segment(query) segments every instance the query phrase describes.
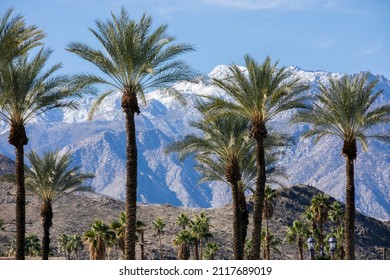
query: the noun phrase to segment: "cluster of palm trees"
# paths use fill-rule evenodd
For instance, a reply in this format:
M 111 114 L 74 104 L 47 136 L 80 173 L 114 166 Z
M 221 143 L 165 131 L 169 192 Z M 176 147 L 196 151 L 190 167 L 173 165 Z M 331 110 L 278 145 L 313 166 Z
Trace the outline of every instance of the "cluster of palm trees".
M 269 219 L 270 213 L 266 209 L 266 183 L 273 183 L 272 176 L 281 174 L 276 168 L 280 147 L 289 143 L 289 137 L 273 129 L 271 123 L 281 113 L 292 110 L 295 114 L 291 121 L 311 124 L 310 128 L 302 137 L 315 137 L 315 142 L 328 135 L 339 137 L 343 142 L 342 153 L 346 159 L 346 205 L 344 222 L 345 238 L 345 258 L 354 260 L 354 222 L 355 208 L 354 161 L 357 156 L 357 145 L 358 141 L 366 150 L 370 138 L 382 141 L 390 141 L 390 136 L 371 129 L 381 124 L 390 122 L 390 104 L 378 105 L 374 104 L 383 91 L 376 90 L 377 80 L 369 80 L 367 73 L 352 77 L 346 76 L 338 80 L 330 79 L 329 84 L 320 84 L 318 92 L 309 98 L 309 87 L 305 82 L 293 77 L 285 67 L 280 67 L 268 57 L 260 64 L 250 56 L 245 54 L 246 71 L 234 64 L 229 67 L 229 75 L 222 79 L 212 78 L 212 85 L 226 92 L 227 99 L 210 96 L 200 96 L 198 107 L 204 119 L 190 124 L 204 132 L 202 137 L 191 135 L 167 148 L 170 152 L 178 152 L 181 159 L 193 153 L 199 164 L 196 168 L 204 175 L 203 181 L 220 180 L 226 182 L 232 190 L 233 212 L 234 259 L 243 259 L 248 220 L 244 191 L 252 189 L 254 194 L 254 210 L 253 214 L 250 259 L 260 259 L 263 221 Z M 178 56 L 194 50 L 192 45 L 184 43 L 175 43 L 175 38 L 167 33 L 167 25 L 161 25 L 152 30 L 152 18 L 144 14 L 138 22 L 130 18 L 124 7 L 118 15 L 112 14 L 110 20 L 96 20 L 94 28 L 89 28 L 101 46 L 96 48 L 80 42 L 69 43 L 67 50 L 96 66 L 99 72 L 72 76 L 56 75 L 62 64 L 47 67 L 51 51 L 42 47 L 43 32 L 35 26 L 28 26 L 21 15 L 13 16 L 13 10 L 8 10 L 0 19 L 0 119 L 10 126 L 9 143 L 15 147 L 16 223 L 16 259 L 25 259 L 25 188 L 28 182 L 24 164 L 24 146 L 28 144 L 26 125 L 36 116 L 54 108 L 62 107 L 77 108 L 76 98 L 95 91 L 92 85 L 106 85 L 107 91 L 99 94 L 90 112 L 91 117 L 104 99 L 115 91 L 122 92 L 121 106 L 125 117 L 126 141 L 126 213 L 123 227 L 124 259 L 135 259 L 137 222 L 136 204 L 137 196 L 137 155 L 135 117 L 141 112 L 140 101 L 145 105 L 145 93 L 152 88 L 175 97 L 185 105 L 185 100 L 171 85 L 178 81 L 194 79 L 196 73 Z M 43 200 L 42 220 L 45 231 L 43 241 L 43 250 L 47 252 L 52 213 L 48 202 Z M 92 176 L 88 174 L 79 174 L 78 185 Z M 45 180 L 50 181 L 54 179 L 49 176 Z M 267 232 L 265 241 L 271 236 Z

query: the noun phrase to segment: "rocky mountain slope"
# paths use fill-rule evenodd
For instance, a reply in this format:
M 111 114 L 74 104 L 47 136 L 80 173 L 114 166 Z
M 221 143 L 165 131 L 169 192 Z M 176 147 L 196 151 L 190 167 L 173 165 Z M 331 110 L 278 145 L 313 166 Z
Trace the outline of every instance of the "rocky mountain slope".
M 61 234 L 81 234 L 90 228 L 90 224 L 97 218 L 109 223 L 118 218 L 124 207 L 123 202 L 100 194 L 72 194 L 53 204 L 54 215 L 53 224 L 51 231 L 52 251 L 53 256 L 62 256 L 58 253 L 57 240 Z M 272 253 L 272 259 L 298 259 L 298 252 L 296 246 L 284 242 L 286 227 L 291 225 L 294 220 L 300 218 L 313 195 L 318 194 L 320 190 L 307 186 L 297 186 L 281 190 L 279 196 L 274 203 L 275 212 L 273 219 L 269 222 L 271 230 L 282 242 L 278 247 L 282 254 Z M 154 204 L 138 204 L 138 211 L 139 219 L 145 222 L 147 226 L 145 237 L 146 243 L 146 259 L 158 259 L 158 238 L 152 227 L 152 222 L 159 217 L 163 219 L 166 224 L 165 233 L 162 238 L 164 259 L 176 259 L 177 249 L 173 245 L 173 238 L 181 229 L 175 222 L 180 213 L 187 213 L 191 219 L 196 214 L 200 214 L 201 209 L 196 208 L 176 207 L 169 204 L 158 205 Z M 358 259 L 382 259 L 381 251 L 382 247 L 390 248 L 390 225 L 383 222 L 358 213 L 356 217 L 356 254 Z M 232 212 L 231 205 L 206 210 L 211 219 L 213 237 L 209 240 L 217 242 L 221 247 L 216 255 L 217 259 L 233 259 L 232 242 Z M 15 234 L 15 211 L 14 188 L 9 185 L 0 185 L 0 219 L 4 219 L 4 231 L 0 231 L 0 253 L 5 251 L 10 241 Z M 39 215 L 40 205 L 35 197 L 28 195 L 26 208 L 27 214 L 26 235 L 35 234 L 41 237 L 42 233 L 41 223 Z M 111 258 L 117 258 L 120 254 L 115 248 L 111 253 Z M 81 253 L 81 258 L 88 259 L 89 255 L 86 249 Z M 252 219 L 250 215 L 249 234 L 251 230 Z M 309 254 L 305 250 L 305 258 L 309 259 Z M 137 258 L 140 258 L 138 246 Z
M 209 85 L 211 77 L 226 77 L 227 66 L 220 65 L 207 75 L 200 77 L 198 83 L 182 82 L 175 85 L 188 103 L 185 107 L 168 96 L 155 91 L 147 94 L 147 106 L 141 105 L 141 114 L 136 116 L 139 166 L 138 201 L 144 203 L 168 203 L 175 206 L 196 207 L 217 207 L 225 205 L 231 201 L 230 191 L 227 185 L 213 183 L 197 185 L 200 176 L 194 169 L 194 161 L 190 159 L 180 163 L 174 154 L 164 154 L 163 150 L 166 145 L 196 131 L 188 126 L 188 121 L 199 117 L 193 106 L 199 94 L 224 96 L 224 93 Z M 91 183 L 96 192 L 120 199 L 124 198 L 125 166 L 125 135 L 122 111 L 120 105 L 120 93 L 107 98 L 91 122 L 87 120 L 88 112 L 93 101 L 93 97 L 82 98 L 79 110 L 56 110 L 40 116 L 26 127 L 30 140 L 25 151 L 34 150 L 40 153 L 47 150 L 59 149 L 63 151 L 71 150 L 74 154 L 75 163 L 81 165 L 84 172 L 93 172 L 96 176 Z M 288 122 L 293 112 L 279 115 L 271 124 L 275 129 L 292 134 L 296 141 L 296 145 L 287 148 L 279 164 L 286 169 L 289 177 L 286 186 L 301 184 L 312 185 L 340 200 L 344 199 L 345 172 L 344 159 L 341 154 L 341 144 L 338 139 L 326 138 L 318 145 L 314 146 L 311 140 L 299 141 L 300 134 L 308 129 L 307 125 L 290 126 Z M 384 220 L 390 220 L 390 146 L 371 141 L 368 153 L 364 153 L 359 146 L 355 175 L 357 193 L 356 198 L 357 207 L 362 213 Z M 339 77 L 343 75 L 319 71 L 311 72 L 291 67 L 287 69 L 292 75 L 310 83 L 312 87 L 309 94 L 316 92 L 319 82 L 326 83 L 330 77 Z M 0 153 L 14 159 L 13 148 L 7 141 L 9 130 L 5 123 L 0 123 Z M 382 76 L 370 76 L 370 79 L 379 78 L 378 88 L 385 90 L 380 102 L 390 102 L 390 81 Z M 382 130 L 389 130 L 390 126 L 385 126 Z

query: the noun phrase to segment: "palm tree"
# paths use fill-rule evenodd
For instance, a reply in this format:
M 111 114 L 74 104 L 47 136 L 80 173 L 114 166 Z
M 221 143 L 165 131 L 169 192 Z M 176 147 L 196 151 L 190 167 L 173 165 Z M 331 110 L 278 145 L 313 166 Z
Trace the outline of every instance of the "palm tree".
M 250 161 L 252 144 L 246 140 L 247 130 L 247 121 L 230 118 L 220 118 L 208 123 L 200 122 L 192 122 L 191 126 L 200 129 L 205 136 L 187 135 L 184 140 L 176 142 L 168 146 L 166 150 L 169 152 L 178 152 L 179 159 L 182 160 L 191 154 L 196 154 L 195 159 L 198 163 L 196 169 L 200 171 L 203 176 L 200 182 L 215 181 L 220 181 L 224 182 L 230 186 L 232 195 L 233 219 L 233 237 L 234 259 L 243 259 L 243 252 L 241 218 L 241 214 L 239 200 L 240 196 L 239 183 L 241 177 L 242 163 Z
M 110 230 L 109 226 L 100 220 L 95 220 L 93 224 L 91 225 L 91 229 L 84 233 L 83 238 L 84 243 L 89 247 L 90 255 L 90 260 L 104 260 L 106 255 L 107 242 L 111 237 L 114 233 Z
M 210 243 L 206 243 L 205 254 L 205 258 L 208 260 L 214 260 L 215 253 L 220 249 L 220 245 L 218 243 L 212 242 L 208 242 Z
M 159 259 L 162 260 L 162 248 L 161 239 L 161 235 L 165 233 L 164 229 L 166 225 L 163 220 L 162 218 L 158 218 L 152 223 L 154 228 L 158 236 L 159 240 Z
M 266 181 L 266 167 L 264 145 L 264 141 L 267 137 L 268 133 L 268 122 L 280 113 L 295 108 L 306 108 L 306 98 L 301 95 L 309 87 L 301 83 L 299 79 L 291 78 L 289 73 L 284 67 L 277 69 L 277 63 L 271 65 L 271 58 L 267 57 L 263 63 L 259 64 L 250 56 L 246 54 L 245 59 L 247 72 L 244 72 L 238 65 L 233 65 L 229 67 L 230 73 L 226 79 L 213 79 L 213 84 L 219 88 L 225 91 L 230 99 L 224 100 L 217 97 L 205 97 L 211 100 L 206 108 L 209 118 L 216 118 L 222 115 L 232 115 L 246 118 L 251 124 L 251 136 L 255 139 L 256 145 L 256 182 L 253 221 L 252 239 L 253 243 L 251 255 L 251 259 L 260 259 L 260 243 L 262 223 L 262 215 L 264 200 L 264 193 Z
M 145 92 L 150 89 L 165 89 L 175 82 L 192 78 L 194 73 L 182 60 L 175 59 L 180 55 L 193 50 L 192 46 L 188 44 L 173 44 L 175 37 L 167 35 L 167 25 L 160 25 L 152 32 L 152 18 L 144 14 L 139 22 L 130 19 L 127 13 L 123 7 L 119 16 L 112 15 L 112 19 L 106 21 L 96 20 L 96 29 L 89 28 L 102 46 L 102 50 L 93 48 L 85 44 L 74 42 L 69 44 L 67 49 L 97 66 L 104 75 L 98 76 L 93 74 L 79 75 L 78 80 L 86 84 L 99 84 L 108 85 L 111 89 L 99 96 L 91 110 L 91 116 L 104 99 L 116 90 L 122 93 L 122 108 L 125 115 L 126 139 L 126 219 L 125 259 L 135 259 L 136 227 L 137 174 L 137 155 L 135 121 L 135 114 L 140 114 L 139 99 L 146 103 Z M 180 98 L 179 92 L 170 87 L 166 92 Z
M 13 9 L 9 9 L 3 14 L 5 15 L 0 15 L 0 54 L 1 52 L 0 61 L 0 70 L 4 67 L 14 59 L 18 56 L 24 54 L 29 50 L 37 46 L 41 45 L 41 41 L 45 36 L 42 31 L 35 26 L 27 26 L 22 15 L 12 16 Z
M 188 226 L 190 221 L 189 217 L 185 213 L 181 213 L 178 217 L 176 221 L 177 225 L 181 226 L 183 230 L 185 230 L 187 226 Z
M 321 193 L 314 196 L 311 200 L 311 205 L 309 206 L 309 210 L 313 213 L 315 222 L 318 227 L 319 231 L 319 237 L 318 235 L 319 242 L 318 242 L 320 250 L 323 250 L 325 244 L 324 243 L 324 228 L 326 223 L 328 219 L 328 215 L 330 207 L 329 202 L 329 196 L 326 195 Z
M 62 235 L 58 238 L 57 243 L 59 252 L 64 252 L 65 257 L 68 261 L 70 259 L 70 255 L 71 251 L 70 246 L 70 236 L 66 234 L 60 234 Z
M 285 240 L 289 243 L 291 243 L 295 242 L 298 248 L 299 254 L 300 259 L 303 260 L 303 248 L 306 241 L 309 235 L 309 231 L 308 226 L 307 224 L 297 220 L 295 220 L 291 226 L 287 228 L 287 232 Z
M 114 221 L 110 224 L 110 227 L 115 233 L 117 244 L 119 248 L 122 252 L 123 257 L 125 253 L 125 234 L 126 214 L 125 212 L 121 212 L 119 219 Z
M 79 250 L 83 247 L 83 244 L 81 236 L 76 234 L 73 234 L 69 239 L 69 246 L 70 252 L 73 252 L 75 256 L 76 261 L 77 260 L 79 259 L 79 255 L 78 254 Z
M 271 258 L 271 253 L 270 255 L 271 247 L 277 254 L 281 254 L 281 253 L 278 247 L 281 243 L 281 241 L 277 238 L 273 234 L 269 232 L 267 234 L 266 229 L 263 228 L 261 238 L 264 241 L 261 246 L 262 246 L 263 250 L 263 258 L 266 260 L 270 260 Z
M 143 221 L 139 220 L 137 220 L 136 227 L 136 231 L 140 236 L 139 244 L 140 246 L 141 260 L 144 260 L 145 258 L 145 249 L 144 251 L 145 241 L 144 234 L 146 229 L 146 225 Z
M 31 257 L 36 257 L 41 255 L 42 254 L 41 245 L 38 236 L 34 235 L 30 235 L 26 237 L 25 249 L 27 254 Z
M 190 256 L 190 252 L 189 245 L 192 240 L 192 236 L 190 232 L 188 230 L 184 229 L 178 233 L 173 241 L 173 243 L 174 245 L 179 247 L 178 254 L 177 256 L 179 260 L 188 260 Z
M 71 167 L 72 164 L 71 153 L 66 153 L 60 157 L 58 150 L 54 152 L 47 152 L 41 157 L 34 152 L 29 153 L 27 156 L 31 164 L 31 170 L 26 170 L 25 179 L 25 183 L 26 189 L 32 192 L 42 203 L 40 213 L 42 220 L 43 231 L 42 246 L 42 260 L 48 260 L 50 243 L 50 229 L 52 225 L 53 214 L 52 205 L 53 203 L 62 197 L 76 191 L 85 191 L 89 190 L 89 187 L 83 186 L 84 181 L 94 177 L 93 175 L 80 173 L 80 166 Z M 15 181 L 15 177 L 13 176 L 12 181 Z
M 264 245 L 265 251 L 264 259 L 269 260 L 270 258 L 270 249 L 272 244 L 268 243 L 269 237 L 269 221 L 273 216 L 274 211 L 273 204 L 274 199 L 278 196 L 278 192 L 274 189 L 267 185 L 265 189 L 264 201 L 263 212 L 263 217 L 266 221 L 265 235 L 266 235 L 264 239 L 266 242 Z
M 312 124 L 312 128 L 302 135 L 306 138 L 314 136 L 316 144 L 322 137 L 330 135 L 335 136 L 343 142 L 342 152 L 346 161 L 346 186 L 345 227 L 346 259 L 355 259 L 354 240 L 355 218 L 355 196 L 354 173 L 354 161 L 357 156 L 357 142 L 360 142 L 364 150 L 367 150 L 369 139 L 373 139 L 386 142 L 390 142 L 390 137 L 389 133 L 374 133 L 375 129 L 379 126 L 390 122 L 390 105 L 386 104 L 377 106 L 373 104 L 384 91 L 375 89 L 378 83 L 377 79 L 369 81 L 369 73 L 364 74 L 360 74 L 355 77 L 345 76 L 340 79 L 329 79 L 329 87 L 324 84 L 320 84 L 319 88 L 320 92 L 315 96 L 318 101 L 310 111 L 300 112 L 293 121 L 298 122 L 302 122 Z
M 46 51 L 42 48 L 35 56 L 30 59 L 27 55 L 20 56 L 8 64 L 0 70 L 0 120 L 6 122 L 10 127 L 8 142 L 15 147 L 15 165 L 16 187 L 16 244 L 17 248 L 16 259 L 24 259 L 25 227 L 25 197 L 24 174 L 24 146 L 28 144 L 28 140 L 25 127 L 28 122 L 36 116 L 54 108 L 61 107 L 67 107 L 74 108 L 76 104 L 74 100 L 66 100 L 64 99 L 81 95 L 81 87 L 65 76 L 54 76 L 54 73 L 61 68 L 61 64 L 57 64 L 47 69 L 46 64 L 49 58 L 51 51 Z

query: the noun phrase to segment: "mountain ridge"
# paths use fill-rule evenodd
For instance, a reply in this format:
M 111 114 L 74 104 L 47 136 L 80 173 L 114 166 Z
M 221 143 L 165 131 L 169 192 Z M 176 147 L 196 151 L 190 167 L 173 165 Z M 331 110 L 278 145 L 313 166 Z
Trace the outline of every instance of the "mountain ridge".
M 228 65 L 218 65 L 209 74 L 199 77 L 198 83 L 188 82 L 180 82 L 173 86 L 183 94 L 188 106 L 183 106 L 168 95 L 155 91 L 146 94 L 147 106 L 141 105 L 141 114 L 136 117 L 137 139 L 139 163 L 138 201 L 146 203 L 169 203 L 176 206 L 210 208 L 228 204 L 231 199 L 230 191 L 228 186 L 216 183 L 198 185 L 199 175 L 193 168 L 195 162 L 190 158 L 182 163 L 178 161 L 175 154 L 164 154 L 164 147 L 171 142 L 181 139 L 187 134 L 199 132 L 189 126 L 188 121 L 200 118 L 194 107 L 199 94 L 224 96 L 223 92 L 210 85 L 210 78 L 222 78 L 227 76 Z M 73 111 L 60 109 L 43 114 L 26 127 L 30 141 L 26 151 L 33 149 L 39 153 L 46 150 L 59 149 L 63 152 L 70 150 L 74 153 L 74 163 L 82 166 L 83 172 L 92 172 L 97 176 L 91 183 L 95 190 L 104 194 L 122 199 L 124 198 L 125 170 L 125 135 L 123 114 L 120 105 L 120 93 L 115 93 L 104 101 L 91 122 L 88 119 L 88 111 L 94 99 L 90 97 L 82 98 L 79 110 Z M 315 146 L 312 140 L 301 140 L 297 137 L 309 128 L 305 124 L 290 126 L 288 121 L 294 111 L 281 113 L 270 125 L 295 137 L 296 145 L 287 148 L 279 166 L 285 167 L 290 180 L 285 182 L 287 186 L 302 184 L 313 185 L 340 200 L 344 200 L 345 175 L 344 159 L 341 155 L 341 144 L 337 139 L 327 138 Z M 355 176 L 357 193 L 356 200 L 357 209 L 370 216 L 385 220 L 390 220 L 390 146 L 372 142 L 367 153 L 363 153 L 359 147 Z M 300 78 L 312 85 L 310 94 L 316 93 L 319 82 L 326 84 L 330 76 L 340 78 L 345 74 L 317 71 L 310 72 L 294 67 L 287 67 L 293 78 Z M 0 152 L 13 159 L 13 148 L 7 143 L 8 129 L 3 123 L 0 127 Z M 390 102 L 390 81 L 383 76 L 370 75 L 370 79 L 379 78 L 378 88 L 384 88 L 384 94 L 378 99 L 379 103 Z M 389 124 L 382 129 L 390 129 Z

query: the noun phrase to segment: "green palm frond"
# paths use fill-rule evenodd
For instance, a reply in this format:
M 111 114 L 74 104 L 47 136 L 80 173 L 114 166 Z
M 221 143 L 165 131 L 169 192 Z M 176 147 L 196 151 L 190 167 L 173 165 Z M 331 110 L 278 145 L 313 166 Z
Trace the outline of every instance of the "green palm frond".
M 73 42 L 68 45 L 67 50 L 76 54 L 85 60 L 93 64 L 101 71 L 102 75 L 78 75 L 87 84 L 105 84 L 125 94 L 135 94 L 141 101 L 146 101 L 145 92 L 150 89 L 165 89 L 167 93 L 174 96 L 183 101 L 180 93 L 169 88 L 174 82 L 192 79 L 196 74 L 184 61 L 177 59 L 178 56 L 194 50 L 192 45 L 184 43 L 174 43 L 175 38 L 167 34 L 167 25 L 161 25 L 153 30 L 151 29 L 153 22 L 151 17 L 144 14 L 138 22 L 130 18 L 126 10 L 122 8 L 119 15 L 111 14 L 111 18 L 105 21 L 95 20 L 95 28 L 88 28 L 101 45 L 101 49 L 96 49 L 80 42 Z M 107 91 L 100 99 L 102 100 L 113 91 Z M 97 107 L 100 102 L 94 103 Z

